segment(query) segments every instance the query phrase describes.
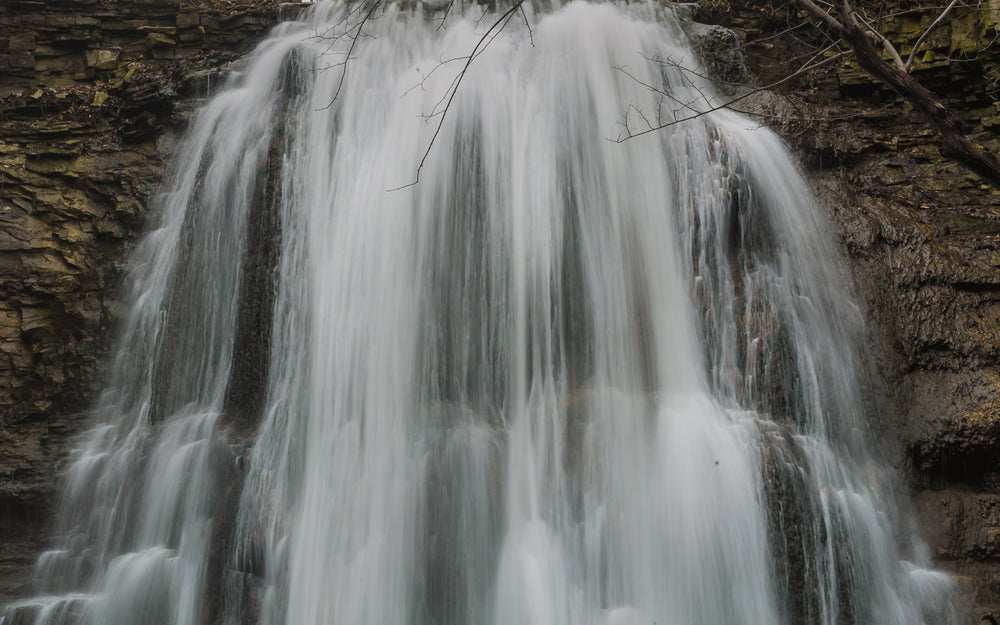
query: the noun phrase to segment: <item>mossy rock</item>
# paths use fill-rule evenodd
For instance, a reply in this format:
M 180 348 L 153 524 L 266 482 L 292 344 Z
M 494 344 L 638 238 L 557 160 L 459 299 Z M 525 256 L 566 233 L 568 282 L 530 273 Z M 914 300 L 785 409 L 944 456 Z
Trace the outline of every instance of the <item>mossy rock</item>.
M 161 47 L 173 47 L 177 45 L 175 40 L 162 33 L 156 32 L 147 33 L 146 41 L 147 45 L 154 48 Z
M 950 229 L 956 233 L 982 234 L 983 235 L 1000 233 L 1000 222 L 985 219 L 972 215 L 957 215 L 950 220 L 949 225 Z

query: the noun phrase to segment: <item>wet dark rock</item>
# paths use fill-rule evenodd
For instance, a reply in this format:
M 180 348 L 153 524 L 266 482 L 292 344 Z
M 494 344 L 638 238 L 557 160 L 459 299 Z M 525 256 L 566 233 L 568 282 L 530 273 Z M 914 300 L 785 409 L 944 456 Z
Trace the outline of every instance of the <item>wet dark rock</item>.
M 749 61 L 738 34 L 731 29 L 716 25 L 697 24 L 689 35 L 694 49 L 710 74 L 724 90 L 730 91 L 755 85 L 757 80 L 749 66 Z
M 773 119 L 760 110 L 762 122 L 776 129 L 799 154 L 827 204 L 850 263 L 857 292 L 871 322 L 868 329 L 873 366 L 869 383 L 872 429 L 894 463 L 905 471 L 914 493 L 916 516 L 938 563 L 956 576 L 967 602 L 965 617 L 971 622 L 1000 605 L 997 499 L 1000 495 L 1000 205 L 1000 193 L 938 153 L 936 137 L 912 108 L 861 70 L 848 58 L 817 71 L 802 74 L 782 85 L 780 96 L 787 102 L 783 118 Z M 1000 139 L 994 129 L 1000 108 L 994 83 L 1000 55 L 995 38 L 996 24 L 973 12 L 957 12 L 928 39 L 912 70 L 915 78 L 944 96 L 974 138 L 996 152 Z M 792 3 L 737 2 L 701 2 L 700 18 L 726 25 L 739 34 L 751 68 L 768 84 L 797 71 L 796 59 L 812 45 L 810 28 L 783 34 L 788 25 L 802 23 Z M 898 11 L 884 5 L 884 33 L 906 54 L 929 21 L 931 11 Z
M 35 557 L 44 545 L 55 482 L 99 384 L 98 368 L 121 305 L 118 289 L 126 255 L 140 232 L 146 207 L 188 115 L 206 93 L 209 79 L 276 21 L 302 6 L 269 2 L 146 0 L 6 0 L 0 4 L 0 450 L 0 606 L 25 593 Z M 870 323 L 872 429 L 910 479 L 918 522 L 939 564 L 956 574 L 975 615 L 1000 609 L 1000 401 L 1000 195 L 939 154 L 931 131 L 904 103 L 846 59 L 782 85 L 782 93 L 745 103 L 761 122 L 775 128 L 800 155 L 830 209 Z M 728 27 L 704 29 L 695 36 L 706 65 L 729 83 L 751 82 L 747 68 L 765 85 L 788 76 L 811 33 L 779 34 L 799 19 L 787 2 L 700 2 L 700 18 Z M 915 68 L 914 76 L 947 98 L 977 140 L 999 151 L 1000 105 L 996 102 L 997 44 L 982 45 L 987 24 L 956 15 L 928 43 Z M 890 38 L 913 45 L 921 15 L 913 12 L 888 22 Z M 806 531 L 794 510 L 772 520 L 794 539 Z M 774 471 L 768 487 L 780 493 L 796 486 Z M 260 356 L 246 366 L 248 385 L 259 373 Z M 810 597 L 806 593 L 794 609 L 807 613 Z M 246 319 L 250 333 L 268 320 Z
M 143 226 L 145 211 L 191 111 L 206 94 L 208 81 L 283 16 L 304 6 L 222 0 L 208 3 L 112 0 L 54 0 L 50 3 L 11 0 L 0 3 L 0 451 L 0 607 L 27 592 L 35 559 L 45 544 L 56 483 L 74 440 L 87 423 L 86 407 L 93 403 L 110 334 L 121 308 L 120 287 L 125 259 Z
M 4 536 L 0 544 L 0 607 L 25 596 L 30 589 L 32 581 L 32 572 L 36 558 L 46 546 L 48 516 L 49 509 L 45 505 L 17 504 L 0 502 L 0 535 Z M 3 480 L 7 482 L 7 477 L 3 475 Z

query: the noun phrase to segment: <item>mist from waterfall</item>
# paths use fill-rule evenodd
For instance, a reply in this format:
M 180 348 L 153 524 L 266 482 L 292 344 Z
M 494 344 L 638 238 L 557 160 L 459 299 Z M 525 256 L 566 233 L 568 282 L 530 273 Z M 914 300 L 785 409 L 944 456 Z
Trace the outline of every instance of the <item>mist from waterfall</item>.
M 619 143 L 613 139 L 705 110 L 715 98 L 684 35 L 684 17 L 669 6 L 574 3 L 550 12 L 518 9 L 495 38 L 481 39 L 506 9 L 350 4 L 317 3 L 301 21 L 283 24 L 234 70 L 227 86 L 198 113 L 158 203 L 157 222 L 132 259 L 130 305 L 95 421 L 67 474 L 59 521 L 61 543 L 38 560 L 37 596 L 9 606 L 1 625 L 245 625 L 740 625 L 949 623 L 952 580 L 931 569 L 910 521 L 897 508 L 894 476 L 872 451 L 861 388 L 863 319 L 845 293 L 830 228 L 778 137 L 731 111 L 719 110 Z

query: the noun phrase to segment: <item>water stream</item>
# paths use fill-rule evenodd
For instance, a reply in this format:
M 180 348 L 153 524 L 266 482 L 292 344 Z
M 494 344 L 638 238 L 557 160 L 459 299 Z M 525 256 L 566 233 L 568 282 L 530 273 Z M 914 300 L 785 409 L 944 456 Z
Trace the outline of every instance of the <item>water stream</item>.
M 669 6 L 574 3 L 553 11 L 517 10 L 494 38 L 482 39 L 505 9 L 322 3 L 276 30 L 235 69 L 226 87 L 198 113 L 157 206 L 158 222 L 132 258 L 130 306 L 95 423 L 68 472 L 59 520 L 61 544 L 38 560 L 38 595 L 8 607 L 2 625 L 330 625 L 911 625 L 949 622 L 952 581 L 933 570 L 896 501 L 895 479 L 872 451 L 860 380 L 863 319 L 846 295 L 831 231 L 787 151 L 772 133 L 725 109 L 619 143 L 612 139 L 706 109 L 715 91 L 699 74 L 680 16 Z

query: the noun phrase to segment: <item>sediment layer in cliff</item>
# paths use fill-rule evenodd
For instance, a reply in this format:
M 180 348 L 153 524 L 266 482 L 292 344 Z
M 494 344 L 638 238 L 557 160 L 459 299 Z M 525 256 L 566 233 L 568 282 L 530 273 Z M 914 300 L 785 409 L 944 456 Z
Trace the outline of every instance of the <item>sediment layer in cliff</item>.
M 117 313 L 123 260 L 144 225 L 145 212 L 188 114 L 206 93 L 219 70 L 279 19 L 302 7 L 268 2 L 129 0 L 9 0 L 0 5 L 0 450 L 0 602 L 24 593 L 24 581 L 44 540 L 58 472 L 98 387 L 99 369 Z M 876 365 L 873 393 L 886 395 L 872 404 L 873 427 L 910 476 L 918 519 L 938 561 L 961 577 L 977 609 L 1000 611 L 1000 530 L 1000 196 L 973 175 L 939 155 L 933 133 L 908 105 L 845 58 L 787 83 L 756 112 L 795 146 L 827 198 L 870 318 Z M 995 16 L 988 12 L 958 13 L 924 42 L 913 75 L 948 100 L 976 140 L 999 151 L 1000 109 L 996 97 L 1000 76 Z M 798 27 L 805 19 L 784 2 L 702 1 L 701 18 L 733 28 L 739 54 L 746 53 L 761 85 L 795 72 L 794 60 L 810 40 Z M 883 28 L 905 55 L 935 15 L 899 3 Z M 719 66 L 737 81 L 751 81 L 748 71 L 731 72 L 732 48 Z
M 940 155 L 937 136 L 905 100 L 867 74 L 848 55 L 780 84 L 776 95 L 755 104 L 754 112 L 796 148 L 830 207 L 868 317 L 874 365 L 871 410 L 873 432 L 910 479 L 917 520 L 938 563 L 955 574 L 969 600 L 968 617 L 1000 611 L 1000 453 L 1000 194 L 969 171 Z M 915 57 L 912 75 L 946 101 L 974 140 L 996 153 L 1000 148 L 1000 106 L 997 86 L 1000 79 L 1000 47 L 997 42 L 999 12 L 986 8 L 956 10 L 925 38 Z M 794 3 L 703 0 L 699 18 L 723 25 L 737 32 L 736 49 L 746 56 L 760 86 L 792 76 L 825 43 Z M 878 27 L 905 57 L 944 7 L 930 3 L 858 1 L 857 5 L 880 17 Z
M 124 259 L 145 225 L 146 211 L 189 114 L 219 79 L 221 70 L 277 22 L 305 6 L 260 0 L 196 2 L 124 0 L 12 0 L 0 4 L 0 450 L 0 604 L 24 593 L 33 563 L 46 539 L 58 475 L 95 395 L 119 306 Z

